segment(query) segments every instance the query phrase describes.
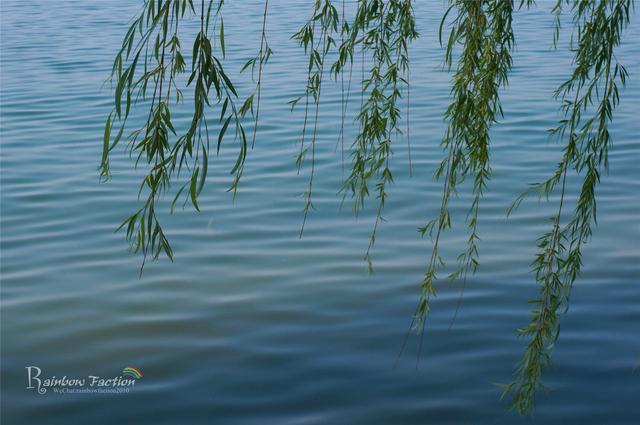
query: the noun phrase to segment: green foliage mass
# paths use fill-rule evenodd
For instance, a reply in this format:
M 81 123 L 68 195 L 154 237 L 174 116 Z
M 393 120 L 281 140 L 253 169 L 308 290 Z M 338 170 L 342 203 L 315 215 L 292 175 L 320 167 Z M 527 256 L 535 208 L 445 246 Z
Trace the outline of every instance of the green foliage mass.
M 257 141 L 263 71 L 272 54 L 268 41 L 269 0 L 265 0 L 260 41 L 255 57 L 248 59 L 240 73 L 250 70 L 255 86 L 246 99 L 240 99 L 233 82 L 238 77 L 225 72 L 224 0 L 145 0 L 141 12 L 134 19 L 113 64 L 114 106 L 106 121 L 100 175 L 109 178 L 109 155 L 123 138 L 136 166 L 142 165 L 147 169 L 138 191 L 143 204 L 120 224 L 133 251 L 143 254 L 143 268 L 147 257 L 156 260 L 163 254 L 172 259 L 174 255 L 157 215 L 157 202 L 172 189 L 171 212 L 178 201 L 199 210 L 198 199 L 205 185 L 210 154 L 229 138 L 238 150 L 231 172 L 230 191 L 237 192 L 248 153 Z M 540 289 L 529 323 L 517 332 L 529 340 L 512 382 L 504 386 L 504 394 L 512 397 L 513 407 L 523 414 L 532 411 L 543 371 L 549 367 L 552 349 L 559 336 L 561 315 L 568 307 L 571 288 L 581 272 L 583 245 L 590 239 L 596 218 L 596 188 L 603 170 L 608 168 L 609 128 L 628 74 L 614 54 L 634 7 L 634 0 L 557 0 L 551 11 L 557 17 L 554 44 L 558 42 L 561 15 L 572 15 L 571 52 L 574 56 L 571 74 L 555 93 L 564 117 L 551 132 L 563 143 L 562 156 L 552 177 L 533 185 L 515 202 L 509 214 L 530 192 L 544 198 L 557 193 L 559 201 L 548 232 L 540 238 L 532 269 Z M 310 162 L 304 199 L 302 233 L 312 206 L 318 119 L 323 85 L 328 79 L 340 80 L 342 92 L 341 146 L 344 159 L 344 128 L 355 62 L 361 60 L 360 105 L 356 118 L 358 131 L 349 148 L 350 168 L 343 172 L 343 195 L 352 199 L 354 213 L 358 213 L 373 192 L 377 202 L 376 217 L 364 258 L 372 269 L 371 254 L 393 176 L 389 163 L 394 145 L 403 134 L 410 148 L 409 98 L 410 46 L 418 37 L 412 0 L 358 0 L 352 18 L 345 14 L 345 0 L 310 0 L 311 15 L 293 37 L 306 53 L 307 81 L 302 95 L 290 102 L 292 108 L 305 108 L 296 162 L 299 172 Z M 451 101 L 443 116 L 448 124 L 442 139 L 443 160 L 434 175 L 444 184 L 438 216 L 419 228 L 420 233 L 431 237 L 432 245 L 412 326 L 422 337 L 439 274 L 446 263 L 439 253 L 445 231 L 453 225 L 448 204 L 464 180 L 471 179 L 471 201 L 466 219 L 468 239 L 449 278 L 465 284 L 479 266 L 479 206 L 491 175 L 490 156 L 491 128 L 502 114 L 499 92 L 507 85 L 515 40 L 512 20 L 519 9 L 535 6 L 533 0 L 452 0 L 440 24 L 440 42 L 444 49 L 444 63 L 452 70 Z M 193 114 L 189 127 L 176 130 L 171 119 L 172 106 L 183 101 L 183 90 L 193 90 Z M 187 60 L 179 34 L 179 24 L 187 19 L 196 19 L 200 24 Z M 141 128 L 127 126 L 131 110 L 139 103 L 149 110 Z M 565 185 L 568 172 L 581 177 L 579 193 L 571 193 Z M 568 217 L 564 210 L 569 199 L 576 205 Z M 403 103 L 406 126 L 402 128 Z M 253 126 L 248 137 L 245 124 Z

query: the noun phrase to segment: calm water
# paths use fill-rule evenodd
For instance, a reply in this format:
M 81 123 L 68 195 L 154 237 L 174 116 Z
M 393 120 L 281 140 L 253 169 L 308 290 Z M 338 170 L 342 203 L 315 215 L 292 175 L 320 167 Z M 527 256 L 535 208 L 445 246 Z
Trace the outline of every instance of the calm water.
M 421 39 L 414 48 L 412 104 L 414 177 L 409 179 L 405 141 L 398 143 L 394 164 L 396 177 L 374 255 L 376 275 L 368 276 L 362 258 L 372 220 L 371 210 L 354 220 L 347 208 L 339 210 L 340 150 L 336 150 L 340 106 L 336 87 L 327 90 L 321 114 L 316 204 L 302 240 L 298 239 L 306 175 L 296 175 L 293 158 L 301 113 L 290 114 L 286 102 L 302 92 L 304 73 L 300 52 L 288 38 L 308 15 L 306 2 L 274 1 L 268 32 L 275 53 L 265 74 L 263 122 L 236 204 L 226 192 L 231 146 L 212 165 L 210 182 L 201 200 L 202 213 L 179 212 L 164 221 L 176 253 L 175 263 L 151 264 L 139 280 L 140 257 L 130 256 L 122 236 L 112 231 L 136 205 L 135 174 L 122 150 L 115 153 L 113 181 L 100 185 L 97 173 L 104 119 L 110 108 L 110 90 L 103 84 L 127 23 L 140 4 L 132 0 L 89 1 L 1 0 L 2 90 L 2 416 L 4 424 L 176 424 L 180 423 L 253 424 L 637 424 L 640 420 L 640 373 L 631 370 L 640 360 L 640 169 L 639 121 L 640 97 L 640 25 L 631 27 L 619 56 L 632 75 L 612 130 L 611 170 L 599 188 L 599 227 L 585 251 L 584 275 L 574 289 L 570 314 L 564 319 L 553 370 L 545 381 L 555 391 L 540 398 L 536 416 L 523 419 L 510 412 L 493 383 L 508 381 L 524 344 L 513 331 L 528 319 L 528 301 L 537 291 L 529 269 L 536 238 L 546 229 L 553 205 L 528 201 L 514 218 L 506 220 L 504 209 L 529 183 L 546 177 L 559 157 L 559 147 L 544 134 L 559 116 L 550 93 L 567 73 L 571 58 L 563 51 L 551 52 L 550 1 L 539 1 L 536 10 L 518 13 L 518 45 L 510 87 L 504 93 L 505 120 L 494 130 L 493 178 L 482 208 L 481 269 L 468 285 L 455 327 L 448 330 L 460 290 L 443 282 L 434 307 L 419 370 L 415 369 L 416 340 L 411 338 L 404 357 L 393 367 L 415 303 L 430 244 L 419 238 L 415 228 L 436 214 L 440 187 L 430 177 L 442 154 L 438 146 L 450 75 L 440 69 L 442 53 L 435 40 L 444 1 L 417 2 Z M 129 394 L 39 395 L 27 387 L 25 366 L 38 365 L 47 376 L 116 376 L 126 365 L 142 369 L 144 376 Z M 260 2 L 231 1 L 227 7 L 228 68 L 237 69 L 259 44 Z M 446 238 L 445 253 L 454 255 L 464 235 L 453 232 Z M 188 111 L 181 111 L 176 120 L 185 124 Z

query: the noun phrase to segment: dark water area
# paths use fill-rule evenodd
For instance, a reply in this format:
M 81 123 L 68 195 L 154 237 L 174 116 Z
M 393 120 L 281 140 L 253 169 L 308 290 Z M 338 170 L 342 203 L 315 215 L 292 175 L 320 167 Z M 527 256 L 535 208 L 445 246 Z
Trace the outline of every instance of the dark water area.
M 509 220 L 504 211 L 529 184 L 549 176 L 560 157 L 560 146 L 545 133 L 560 117 L 552 92 L 568 75 L 571 63 L 566 34 L 561 49 L 552 50 L 552 1 L 541 1 L 531 10 L 517 12 L 514 67 L 503 97 L 505 116 L 493 131 L 492 177 L 480 210 L 481 268 L 468 282 L 454 327 L 449 328 L 460 294 L 460 284 L 439 283 L 418 369 L 416 363 L 418 339 L 410 337 L 404 355 L 395 363 L 415 306 L 431 245 L 415 230 L 437 214 L 442 186 L 431 177 L 443 155 L 439 145 L 445 126 L 442 116 L 449 100 L 450 73 L 444 71 L 437 33 L 445 1 L 416 1 L 420 38 L 412 49 L 411 104 L 413 177 L 409 177 L 406 140 L 398 139 L 392 164 L 395 176 L 373 254 L 375 273 L 369 276 L 363 257 L 374 218 L 374 201 L 356 220 L 347 204 L 341 208 L 340 83 L 328 83 L 320 110 L 314 205 L 302 239 L 298 239 L 308 167 L 298 176 L 294 162 L 303 111 L 290 112 L 288 103 L 305 89 L 304 55 L 290 38 L 310 13 L 309 2 L 274 0 L 268 22 L 268 36 L 274 53 L 264 74 L 260 131 L 235 202 L 227 191 L 235 147 L 229 143 L 210 164 L 210 179 L 200 198 L 200 214 L 187 209 L 162 218 L 176 258 L 148 265 L 139 279 L 140 256 L 130 255 L 122 234 L 113 233 L 121 220 L 138 207 L 137 182 L 141 174 L 122 150 L 114 150 L 112 181 L 100 184 L 98 173 L 104 123 L 113 99 L 106 79 L 130 19 L 141 7 L 133 0 L 87 1 L 1 0 L 1 164 L 2 424 L 19 424 L 533 424 L 630 425 L 640 423 L 640 365 L 640 123 L 640 28 L 635 15 L 617 57 L 631 73 L 612 127 L 611 169 L 598 188 L 598 226 L 584 252 L 584 272 L 575 286 L 554 354 L 554 367 L 544 378 L 552 392 L 540 395 L 534 417 L 519 418 L 494 384 L 508 382 L 526 343 L 514 331 L 526 323 L 537 288 L 530 270 L 536 239 L 546 231 L 557 202 L 526 201 Z M 228 1 L 224 8 L 228 56 L 225 63 L 232 74 L 258 50 L 262 9 L 260 1 Z M 129 393 L 39 394 L 28 387 L 26 368 L 39 367 L 43 377 L 117 377 L 127 365 L 144 373 Z M 445 236 L 443 254 L 453 262 L 465 239 L 464 231 L 452 231 Z M 452 207 L 461 228 L 468 196 L 463 191 Z M 187 105 L 173 119 L 183 127 L 190 119 Z M 237 85 L 240 93 L 248 93 L 252 85 L 247 78 Z M 358 126 L 347 125 L 347 143 L 353 139 Z

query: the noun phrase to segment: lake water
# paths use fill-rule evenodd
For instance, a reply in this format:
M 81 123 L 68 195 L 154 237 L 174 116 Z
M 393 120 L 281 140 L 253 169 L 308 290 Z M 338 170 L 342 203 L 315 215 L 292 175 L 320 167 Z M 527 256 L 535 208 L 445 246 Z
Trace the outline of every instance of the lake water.
M 431 176 L 442 155 L 439 148 L 450 75 L 442 69 L 442 52 L 437 43 L 438 22 L 446 6 L 444 1 L 415 2 L 421 38 L 412 50 L 412 148 L 414 175 L 409 178 L 405 140 L 398 140 L 393 163 L 395 178 L 374 252 L 375 275 L 370 276 L 362 259 L 372 221 L 372 207 L 355 220 L 348 206 L 340 210 L 341 151 L 336 148 L 340 118 L 339 86 L 327 87 L 320 113 L 315 204 L 302 239 L 298 239 L 308 168 L 297 176 L 294 159 L 302 112 L 290 113 L 287 103 L 305 87 L 302 53 L 288 37 L 305 21 L 310 2 L 273 1 L 267 31 L 274 53 L 265 73 L 261 128 L 235 204 L 227 191 L 232 145 L 211 163 L 210 180 L 201 198 L 201 214 L 185 209 L 163 219 L 176 259 L 149 265 L 139 279 L 140 258 L 129 254 L 125 240 L 113 230 L 136 206 L 137 177 L 123 151 L 114 152 L 112 181 L 101 185 L 97 174 L 104 120 L 111 107 L 111 91 L 105 81 L 121 39 L 140 2 L 129 0 L 87 1 L 3 0 L 1 4 L 2 350 L 2 419 L 4 424 L 380 424 L 637 424 L 640 420 L 640 372 L 631 370 L 640 362 L 640 143 L 640 26 L 633 22 L 618 56 L 632 74 L 612 127 L 611 170 L 598 189 L 598 229 L 584 251 L 584 273 L 573 290 L 570 313 L 563 318 L 561 336 L 554 353 L 554 366 L 544 381 L 554 391 L 539 397 L 535 416 L 522 419 L 510 410 L 495 383 L 508 382 L 526 342 L 515 337 L 515 328 L 526 323 L 537 288 L 529 269 L 537 239 L 545 230 L 556 203 L 525 202 L 517 214 L 507 221 L 504 210 L 527 185 L 548 176 L 560 156 L 560 146 L 545 133 L 559 117 L 551 92 L 568 74 L 571 56 L 564 50 L 552 51 L 551 1 L 540 1 L 534 9 L 517 13 L 517 46 L 509 88 L 503 93 L 505 117 L 493 132 L 492 178 L 481 208 L 481 269 L 468 283 L 455 325 L 449 328 L 461 288 L 441 281 L 424 342 L 420 366 L 416 369 L 417 338 L 410 338 L 405 354 L 395 363 L 414 308 L 430 245 L 415 229 L 437 213 L 441 188 Z M 39 366 L 43 376 L 118 376 L 126 365 L 140 369 L 144 376 L 128 394 L 43 394 L 27 388 L 26 366 Z M 225 9 L 229 70 L 237 69 L 259 46 L 261 1 L 229 1 Z M 443 248 L 450 259 L 462 247 L 463 233 L 448 233 Z M 461 225 L 466 195 L 453 206 Z M 189 112 L 184 109 L 175 119 L 184 126 Z M 238 88 L 245 94 L 250 86 L 246 80 Z M 348 142 L 356 129 L 349 125 Z

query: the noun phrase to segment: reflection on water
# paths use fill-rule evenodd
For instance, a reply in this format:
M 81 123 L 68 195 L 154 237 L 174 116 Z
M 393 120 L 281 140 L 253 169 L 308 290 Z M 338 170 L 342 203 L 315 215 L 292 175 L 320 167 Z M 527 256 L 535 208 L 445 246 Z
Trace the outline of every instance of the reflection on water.
M 2 418 L 6 424 L 39 423 L 188 423 L 509 424 L 633 424 L 640 416 L 640 379 L 630 371 L 640 360 L 639 214 L 640 184 L 637 110 L 640 105 L 640 31 L 632 25 L 619 57 L 632 74 L 613 128 L 612 168 L 599 189 L 599 226 L 585 253 L 584 275 L 574 289 L 570 314 L 563 321 L 561 338 L 554 353 L 555 368 L 545 380 L 555 391 L 541 398 L 535 418 L 519 419 L 509 412 L 494 383 L 508 381 L 524 344 L 513 331 L 529 317 L 526 302 L 537 293 L 529 268 L 536 238 L 547 228 L 553 205 L 528 202 L 508 221 L 504 210 L 528 184 L 548 176 L 559 156 L 559 147 L 544 134 L 559 117 L 550 93 L 567 73 L 570 59 L 564 51 L 552 52 L 549 2 L 541 1 L 533 11 L 519 13 L 514 71 L 504 97 L 505 118 L 494 131 L 492 164 L 495 172 L 481 210 L 481 270 L 468 284 L 455 326 L 448 330 L 461 288 L 442 283 L 427 333 L 420 368 L 415 370 L 416 339 L 410 339 L 404 357 L 393 367 L 412 312 L 430 245 L 415 230 L 437 212 L 439 185 L 430 178 L 442 155 L 439 148 L 450 75 L 443 71 L 436 33 L 445 2 L 416 2 L 421 40 L 415 45 L 412 99 L 414 177 L 408 178 L 406 143 L 398 143 L 393 164 L 396 176 L 374 253 L 376 273 L 369 277 L 362 259 L 372 221 L 371 210 L 354 220 L 347 208 L 339 209 L 340 153 L 336 148 L 340 108 L 337 86 L 327 90 L 321 110 L 315 206 L 302 240 L 298 239 L 306 176 L 296 174 L 293 160 L 300 119 L 286 104 L 303 90 L 305 74 L 300 52 L 289 38 L 308 13 L 307 2 L 274 1 L 268 31 L 274 54 L 265 73 L 260 137 L 248 160 L 243 184 L 235 205 L 226 190 L 232 146 L 212 163 L 211 178 L 200 203 L 203 212 L 180 211 L 164 220 L 177 260 L 150 265 L 139 280 L 140 258 L 128 255 L 126 242 L 113 230 L 136 205 L 136 177 L 128 158 L 120 152 L 114 156 L 112 182 L 99 185 L 97 173 L 104 119 L 110 108 L 110 91 L 102 86 L 129 19 L 139 6 L 137 1 L 66 2 L 2 1 L 2 152 Z M 144 374 L 128 394 L 38 394 L 26 388 L 26 366 L 39 366 L 43 376 L 116 376 L 130 365 Z M 228 68 L 238 68 L 257 49 L 261 8 L 254 2 L 227 2 Z M 445 255 L 454 256 L 464 235 L 454 232 L 446 238 Z M 453 206 L 460 217 L 466 198 Z M 175 116 L 184 125 L 188 109 Z

